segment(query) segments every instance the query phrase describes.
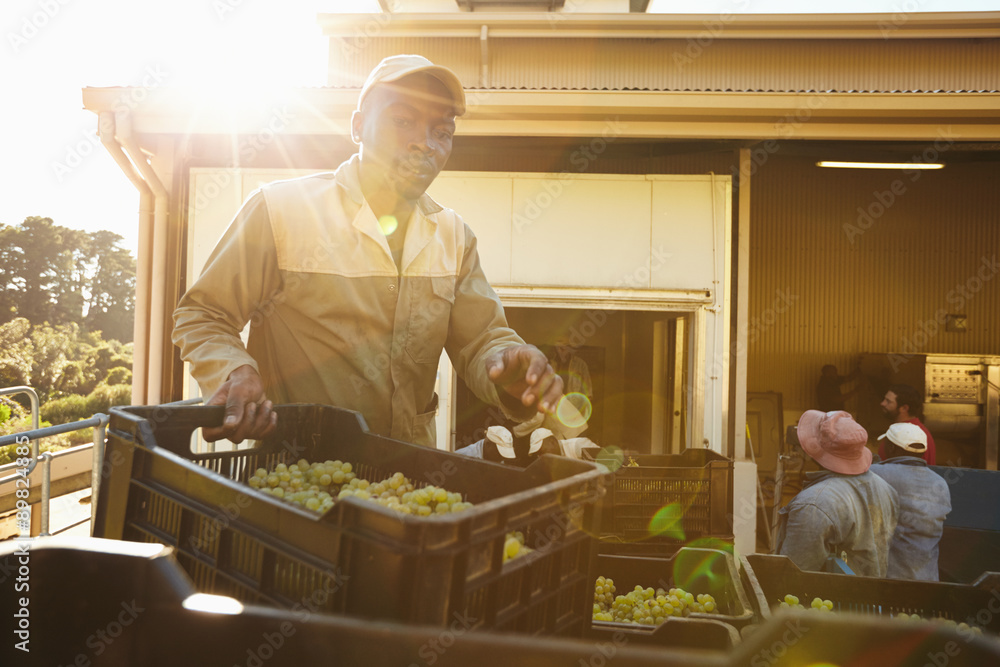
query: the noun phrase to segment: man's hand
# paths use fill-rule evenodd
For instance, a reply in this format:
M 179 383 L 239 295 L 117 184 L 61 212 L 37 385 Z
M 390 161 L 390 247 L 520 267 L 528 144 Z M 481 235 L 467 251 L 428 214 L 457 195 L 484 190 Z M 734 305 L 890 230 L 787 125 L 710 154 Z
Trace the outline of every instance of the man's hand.
M 486 360 L 486 367 L 489 379 L 508 394 L 518 400 L 525 407 L 535 407 L 536 411 L 552 413 L 563 393 L 563 381 L 554 371 L 544 354 L 533 345 L 520 345 L 506 348 L 502 351 L 493 355 Z
M 215 441 L 221 439 L 228 439 L 235 443 L 239 443 L 246 439 L 261 439 L 273 433 L 276 427 L 277 415 L 272 409 L 272 402 L 266 399 L 261 378 L 254 368 L 246 364 L 233 371 L 228 378 L 208 401 L 205 405 L 222 405 L 226 406 L 224 421 L 221 427 L 203 428 L 203 436 L 208 441 Z

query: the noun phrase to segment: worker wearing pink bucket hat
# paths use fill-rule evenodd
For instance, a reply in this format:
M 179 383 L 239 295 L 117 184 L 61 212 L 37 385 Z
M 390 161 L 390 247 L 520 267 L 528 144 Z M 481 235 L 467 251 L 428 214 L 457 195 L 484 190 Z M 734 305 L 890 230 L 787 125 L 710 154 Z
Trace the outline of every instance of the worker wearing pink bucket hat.
M 804 413 L 800 418 L 797 429 L 798 438 L 803 450 L 820 465 L 828 470 L 847 475 L 857 475 L 866 472 L 869 468 L 873 459 L 871 451 L 867 449 L 867 431 L 845 411 L 835 411 L 826 413 L 815 410 L 811 410 Z
M 878 476 L 868 471 L 872 462 L 872 453 L 867 447 L 867 431 L 845 411 L 825 412 L 810 410 L 801 415 L 796 431 L 799 443 L 806 454 L 822 467 L 820 471 L 807 473 L 803 490 L 785 507 L 780 510 L 776 546 L 777 553 L 789 556 L 801 569 L 819 571 L 826 569 L 831 558 L 842 558 L 856 575 L 884 577 L 887 573 L 889 546 L 898 518 L 898 497 L 892 487 Z

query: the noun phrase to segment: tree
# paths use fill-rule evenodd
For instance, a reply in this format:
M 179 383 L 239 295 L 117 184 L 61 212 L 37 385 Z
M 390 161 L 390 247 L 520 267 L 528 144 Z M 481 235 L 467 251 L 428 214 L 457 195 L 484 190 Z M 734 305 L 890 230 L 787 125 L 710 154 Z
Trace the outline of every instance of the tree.
M 97 267 L 90 284 L 90 300 L 85 324 L 88 331 L 102 331 L 104 339 L 112 339 L 125 342 L 131 341 L 133 336 L 135 277 L 135 260 L 128 251 L 117 246 L 123 237 L 108 231 L 98 231 L 91 235 L 91 246 L 100 250 L 96 253 Z
M 30 324 L 26 318 L 17 318 L 0 325 L 0 387 L 5 387 L 26 385 L 30 386 L 34 348 L 32 340 L 29 338 Z
M 20 278 L 21 253 L 17 244 L 18 229 L 0 223 L 0 325 L 7 323 L 17 317 L 18 305 L 20 298 L 19 286 L 16 281 Z
M 54 225 L 52 219 L 33 216 L 25 219 L 19 229 L 15 229 L 13 234 L 8 236 L 11 272 L 8 281 L 18 292 L 17 313 L 35 324 L 50 321 L 55 300 L 55 290 L 59 267 L 63 262 L 63 238 L 58 227 Z
M 105 338 L 129 342 L 132 338 L 134 315 L 135 261 L 130 252 L 120 246 L 121 236 L 109 231 L 86 232 L 55 225 L 51 218 L 27 217 L 18 228 L 0 224 L 0 325 L 20 316 L 36 326 L 46 324 L 55 326 L 77 322 L 88 332 L 102 331 Z

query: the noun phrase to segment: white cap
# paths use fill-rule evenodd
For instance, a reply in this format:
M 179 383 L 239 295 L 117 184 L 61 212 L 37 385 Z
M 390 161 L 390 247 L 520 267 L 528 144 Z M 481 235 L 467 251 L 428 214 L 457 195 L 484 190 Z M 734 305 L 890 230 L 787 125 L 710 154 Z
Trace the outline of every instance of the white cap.
M 417 55 L 397 55 L 385 58 L 372 70 L 364 84 L 358 100 L 358 110 L 362 105 L 363 101 L 372 88 L 379 84 L 393 82 L 416 73 L 425 72 L 442 82 L 448 90 L 454 102 L 456 117 L 464 114 L 466 108 L 464 90 L 457 76 L 448 68 L 441 66 L 435 65 L 425 57 Z
M 495 444 L 497 450 L 503 458 L 512 459 L 517 458 L 513 446 L 513 438 L 511 432 L 503 426 L 494 425 L 487 428 L 486 437 L 485 439 Z
M 914 453 L 924 453 L 927 449 L 927 440 L 925 432 L 920 427 L 915 424 L 909 423 L 894 423 L 889 428 L 887 432 L 877 438 L 880 440 L 886 438 L 894 444 L 907 451 Z

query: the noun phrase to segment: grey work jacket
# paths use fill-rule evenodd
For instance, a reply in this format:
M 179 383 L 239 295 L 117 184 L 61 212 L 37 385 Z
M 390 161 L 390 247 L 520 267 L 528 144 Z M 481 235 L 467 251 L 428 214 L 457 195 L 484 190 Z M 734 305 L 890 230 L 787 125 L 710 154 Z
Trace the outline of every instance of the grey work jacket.
M 785 507 L 780 510 L 777 537 L 777 553 L 789 556 L 802 570 L 821 571 L 828 557 L 846 555 L 846 562 L 857 575 L 885 577 L 888 570 L 889 545 L 897 523 L 898 507 L 897 494 L 887 482 L 870 472 L 852 476 L 823 471 L 807 473 L 807 486 Z
M 948 484 L 942 477 L 929 468 L 923 459 L 909 456 L 890 458 L 882 463 L 872 465 L 870 471 L 888 482 L 898 494 L 899 504 L 899 517 L 890 548 L 888 578 L 939 581 L 938 563 L 939 545 L 946 516 L 951 510 L 951 499 Z

